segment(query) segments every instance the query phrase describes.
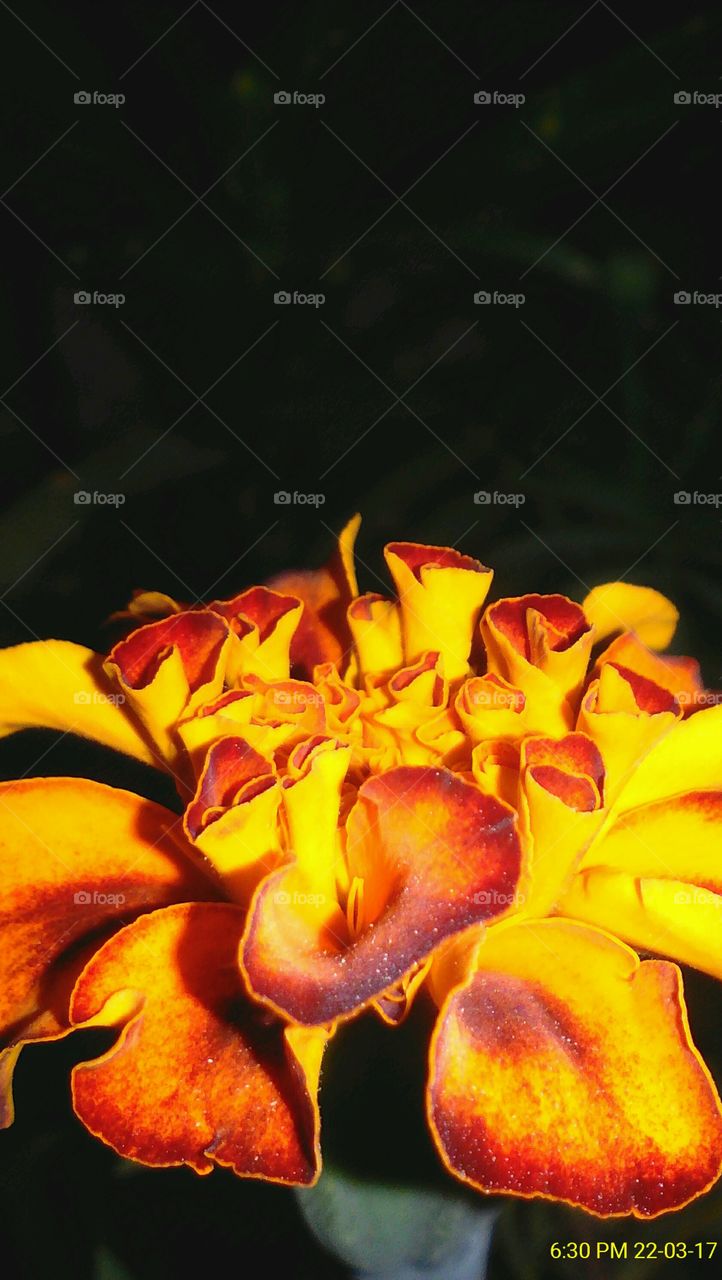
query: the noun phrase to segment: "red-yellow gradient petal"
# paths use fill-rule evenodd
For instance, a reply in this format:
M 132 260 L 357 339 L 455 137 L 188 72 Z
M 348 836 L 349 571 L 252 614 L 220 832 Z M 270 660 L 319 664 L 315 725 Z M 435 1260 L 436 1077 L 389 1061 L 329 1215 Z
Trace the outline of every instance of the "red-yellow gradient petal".
M 490 929 L 477 957 L 480 968 L 467 984 L 453 990 L 441 1012 L 432 1042 L 428 1102 L 430 1126 L 445 1163 L 460 1179 L 486 1192 L 561 1199 L 600 1216 L 632 1215 L 646 1219 L 678 1208 L 708 1189 L 722 1169 L 722 1117 L 719 1099 L 709 1074 L 691 1040 L 678 968 L 663 961 L 639 961 L 630 949 L 604 933 L 570 921 L 550 920 Z
M 350 603 L 358 593 L 353 554 L 353 549 L 361 520 L 358 514 L 350 520 L 339 535 L 338 544 L 327 565 L 317 570 L 302 570 L 285 572 L 274 577 L 268 585 L 277 591 L 290 593 L 302 601 L 304 608 L 291 645 L 291 664 L 298 674 L 310 679 L 317 664 L 327 662 L 335 664 L 343 674 L 352 649 L 352 640 L 346 614 Z
M 245 997 L 236 960 L 244 913 L 231 904 L 204 903 L 175 906 L 144 916 L 110 939 L 83 970 L 73 994 L 71 1013 L 75 1025 L 124 1025 L 114 1046 L 101 1058 L 74 1068 L 73 1095 L 75 1111 L 89 1130 L 124 1156 L 152 1166 L 188 1165 L 199 1173 L 209 1173 L 215 1164 L 228 1167 L 241 1176 L 302 1185 L 313 1183 L 319 1172 L 319 1121 L 316 1100 L 320 1055 L 297 1054 L 280 1021 L 271 1021 Z
M 478 561 L 453 549 L 413 543 L 388 543 L 384 554 L 398 594 L 406 663 L 415 662 L 424 652 L 435 651 L 440 653 L 445 677 L 452 682 L 469 673 L 469 660 L 476 626 L 493 577 L 493 572 Z
M 68 975 L 77 972 L 79 959 L 91 941 L 98 940 L 139 913 L 179 900 L 215 897 L 214 889 L 183 855 L 184 844 L 176 816 L 162 807 L 131 794 L 84 779 L 56 778 L 27 780 L 0 785 L 0 1049 L 14 1056 L 18 1042 L 55 1037 L 67 1030 Z M 8 1093 L 0 1105 L 6 1124 L 12 1120 L 12 1102 Z
M 158 753 L 153 751 L 151 741 L 129 712 L 123 696 L 103 669 L 103 657 L 84 647 L 65 640 L 42 640 L 0 650 L 0 738 L 26 728 L 44 728 L 76 733 L 133 756 L 145 763 L 159 765 Z
M 349 1016 L 397 983 L 445 938 L 473 924 L 504 914 L 513 902 L 520 864 L 520 851 L 513 810 L 443 768 L 401 767 L 364 783 L 348 820 L 346 855 L 349 879 L 362 882 L 361 906 L 351 929 L 341 909 L 324 894 L 313 894 L 295 866 L 273 874 L 261 885 L 252 908 L 241 957 L 253 993 L 301 1024 L 318 1024 Z
M 524 691 L 526 698 L 526 731 L 559 735 L 572 728 L 592 646 L 592 630 L 580 606 L 563 596 L 530 594 L 521 597 L 501 599 L 487 608 L 481 620 L 481 633 L 487 655 L 488 670 Z

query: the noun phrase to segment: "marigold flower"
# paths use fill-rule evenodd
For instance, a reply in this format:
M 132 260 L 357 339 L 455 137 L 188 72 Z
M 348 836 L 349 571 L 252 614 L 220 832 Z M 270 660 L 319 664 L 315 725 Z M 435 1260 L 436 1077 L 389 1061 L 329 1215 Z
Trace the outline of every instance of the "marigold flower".
M 722 978 L 722 737 L 722 709 L 692 659 L 663 656 L 678 621 L 675 607 L 655 590 L 604 583 L 579 604 L 557 594 L 487 601 L 492 571 L 452 549 L 394 542 L 385 549 L 395 595 L 359 594 L 352 559 L 359 518 L 347 525 L 326 568 L 285 574 L 228 599 L 190 607 L 157 592 L 139 592 L 118 618 L 134 627 L 105 658 L 67 641 L 44 640 L 0 651 L 0 736 L 31 726 L 77 732 L 168 772 L 176 781 L 182 814 L 109 786 L 77 778 L 27 779 L 0 785 L 0 858 L 0 1120 L 12 1120 L 11 1076 L 22 1045 L 95 1025 L 118 1029 L 109 1052 L 73 1071 L 74 1110 L 89 1130 L 125 1156 L 152 1165 L 228 1166 L 241 1176 L 308 1186 L 320 1172 L 318 1085 L 324 1049 L 340 1023 L 370 1009 L 393 1028 L 422 991 L 439 1009 L 429 1051 L 427 1119 L 442 1160 L 453 1175 L 483 1192 L 561 1199 L 596 1214 L 651 1217 L 680 1207 L 709 1188 L 722 1172 L 722 1104 L 690 1034 L 678 961 Z

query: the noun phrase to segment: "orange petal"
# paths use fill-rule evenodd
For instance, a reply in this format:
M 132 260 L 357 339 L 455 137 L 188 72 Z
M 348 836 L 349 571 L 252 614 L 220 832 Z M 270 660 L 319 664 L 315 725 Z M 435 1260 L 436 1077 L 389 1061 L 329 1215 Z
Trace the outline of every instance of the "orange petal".
M 479 614 L 490 588 L 493 572 L 476 560 L 453 549 L 399 542 L 387 544 L 385 557 L 399 597 L 405 658 L 408 663 L 415 662 L 425 651 L 437 651 L 441 656 L 445 676 L 450 682 L 469 674 L 469 659 Z
M 597 586 L 588 594 L 583 603 L 584 612 L 595 631 L 595 643 L 618 632 L 634 632 L 641 643 L 653 649 L 665 649 L 673 638 L 679 617 L 678 611 L 671 601 L 654 589 L 617 581 Z
M 722 1169 L 722 1114 L 714 1083 L 691 1040 L 678 968 L 661 960 L 640 962 L 631 950 L 605 933 L 569 921 L 552 920 L 492 927 L 478 953 L 479 971 L 447 997 L 432 1040 L 428 1104 L 429 1121 L 444 1162 L 458 1178 L 486 1192 L 564 1200 L 599 1216 L 632 1215 L 647 1218 L 682 1206 L 711 1186 Z
M 188 1165 L 199 1173 L 209 1173 L 215 1164 L 228 1167 L 241 1176 L 299 1185 L 313 1184 L 320 1169 L 317 1091 L 320 1054 L 311 1069 L 308 1052 L 298 1054 L 280 1022 L 270 1021 L 244 995 L 236 960 L 244 913 L 231 904 L 183 904 L 146 915 L 108 940 L 82 972 L 73 995 L 71 1012 L 74 1025 L 123 1025 L 115 1045 L 99 1059 L 74 1068 L 72 1084 L 75 1111 L 89 1130 L 122 1155 L 150 1166 Z
M 363 908 L 349 929 L 343 912 L 327 893 L 313 894 L 295 866 L 273 874 L 260 886 L 252 907 L 242 953 L 243 966 L 254 994 L 299 1023 L 316 1024 L 350 1016 L 397 983 L 449 935 L 508 911 L 519 874 L 520 853 L 513 810 L 444 769 L 402 767 L 364 782 L 348 820 L 346 853 L 350 880 L 363 882 Z
M 230 647 L 234 638 L 225 620 L 213 613 L 199 610 L 180 613 L 139 628 L 114 647 L 104 665 L 108 674 L 117 680 L 131 707 L 167 759 L 174 760 L 177 750 L 175 728 L 177 721 L 222 691 Z
M 74 732 L 131 755 L 146 763 L 159 765 L 159 757 L 142 728 L 129 713 L 125 698 L 103 669 L 103 658 L 89 649 L 64 640 L 43 640 L 0 650 L 0 737 L 28 728 L 48 728 L 66 732 Z
M 216 896 L 212 887 L 183 855 L 184 844 L 175 815 L 160 806 L 129 793 L 83 779 L 55 778 L 26 780 L 0 785 L 0 862 L 2 866 L 2 890 L 0 894 L 0 1046 L 6 1048 L 31 1039 L 53 1038 L 67 1030 L 68 973 L 76 972 L 81 948 L 141 912 L 190 897 L 203 899 Z M 9 1095 L 5 1102 L 7 1124 L 13 1118 Z
M 592 642 L 592 631 L 580 606 L 561 595 L 527 595 L 522 597 L 502 599 L 489 606 L 482 617 L 481 632 L 487 652 L 488 670 L 524 691 L 527 700 L 526 709 L 527 732 L 561 734 L 572 728 L 587 668 Z
M 361 519 L 358 515 L 350 520 L 339 535 L 337 548 L 326 566 L 317 570 L 290 571 L 276 576 L 269 584 L 274 590 L 292 594 L 303 602 L 303 612 L 291 645 L 291 663 L 302 676 L 311 677 L 315 665 L 325 662 L 335 663 L 343 673 L 348 663 L 348 657 L 352 649 L 352 640 L 346 616 L 349 605 L 358 592 L 354 566 L 353 549 Z

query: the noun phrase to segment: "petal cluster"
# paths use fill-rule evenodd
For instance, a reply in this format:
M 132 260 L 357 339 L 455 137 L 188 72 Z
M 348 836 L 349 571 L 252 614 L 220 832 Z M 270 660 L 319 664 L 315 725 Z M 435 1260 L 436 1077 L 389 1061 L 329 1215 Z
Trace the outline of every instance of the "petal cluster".
M 614 582 L 595 588 L 581 605 L 558 594 L 487 600 L 493 572 L 457 550 L 397 541 L 386 548 L 390 594 L 359 593 L 353 557 L 358 518 L 344 529 L 327 567 L 288 573 L 223 600 L 189 606 L 155 592 L 139 592 L 119 619 L 126 632 L 105 658 L 70 642 L 49 640 L 0 651 L 0 735 L 35 726 L 83 734 L 170 774 L 178 788 L 178 812 L 86 779 L 32 779 L 0 785 L 0 1118 L 12 1121 L 11 1073 L 23 1045 L 96 1025 L 116 1029 L 111 1049 L 73 1071 L 73 1106 L 89 1130 L 125 1156 L 150 1165 L 228 1166 L 241 1176 L 307 1186 L 320 1174 L 319 1082 L 325 1049 L 341 1022 L 367 1012 L 394 1028 L 418 997 L 439 1010 L 429 1049 L 427 1120 L 445 1167 L 480 1192 L 558 1198 L 597 1214 L 650 1217 L 679 1207 L 711 1186 L 722 1170 L 722 1107 L 712 1079 L 690 1036 L 678 961 L 722 978 L 722 737 L 722 708 L 692 659 L 663 656 L 678 621 L 675 606 L 654 590 Z

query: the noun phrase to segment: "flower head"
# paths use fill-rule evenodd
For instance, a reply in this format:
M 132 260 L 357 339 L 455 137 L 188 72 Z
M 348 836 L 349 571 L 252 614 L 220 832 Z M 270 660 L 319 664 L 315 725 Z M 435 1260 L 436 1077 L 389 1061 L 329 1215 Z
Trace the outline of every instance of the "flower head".
M 427 1119 L 445 1167 L 480 1191 L 558 1198 L 602 1215 L 652 1216 L 679 1207 L 711 1186 L 722 1170 L 722 1110 L 714 1084 L 690 1037 L 678 960 L 722 978 L 722 873 L 718 849 L 722 817 L 722 710 L 691 659 L 662 656 L 676 625 L 676 609 L 657 592 L 616 582 L 596 588 L 581 605 L 557 594 L 487 601 L 493 573 L 455 549 L 394 542 L 385 551 L 394 593 L 359 593 L 353 563 L 354 519 L 325 569 L 285 574 L 224 600 L 188 607 L 158 593 L 138 593 L 121 617 L 135 626 L 105 658 L 65 641 L 43 641 L 0 652 L 0 733 L 40 725 L 83 734 L 167 772 L 176 780 L 181 813 L 86 779 L 29 779 L 0 786 L 3 885 L 0 901 L 0 1073 L 5 1123 L 11 1120 L 10 1077 L 22 1045 L 97 1024 L 118 1029 L 112 1049 L 73 1071 L 74 1108 L 89 1130 L 129 1158 L 153 1165 L 229 1166 L 242 1176 L 308 1185 L 320 1172 L 318 1088 L 323 1051 L 340 1023 L 370 1009 L 393 1028 L 422 993 L 439 1008 L 429 1051 Z

